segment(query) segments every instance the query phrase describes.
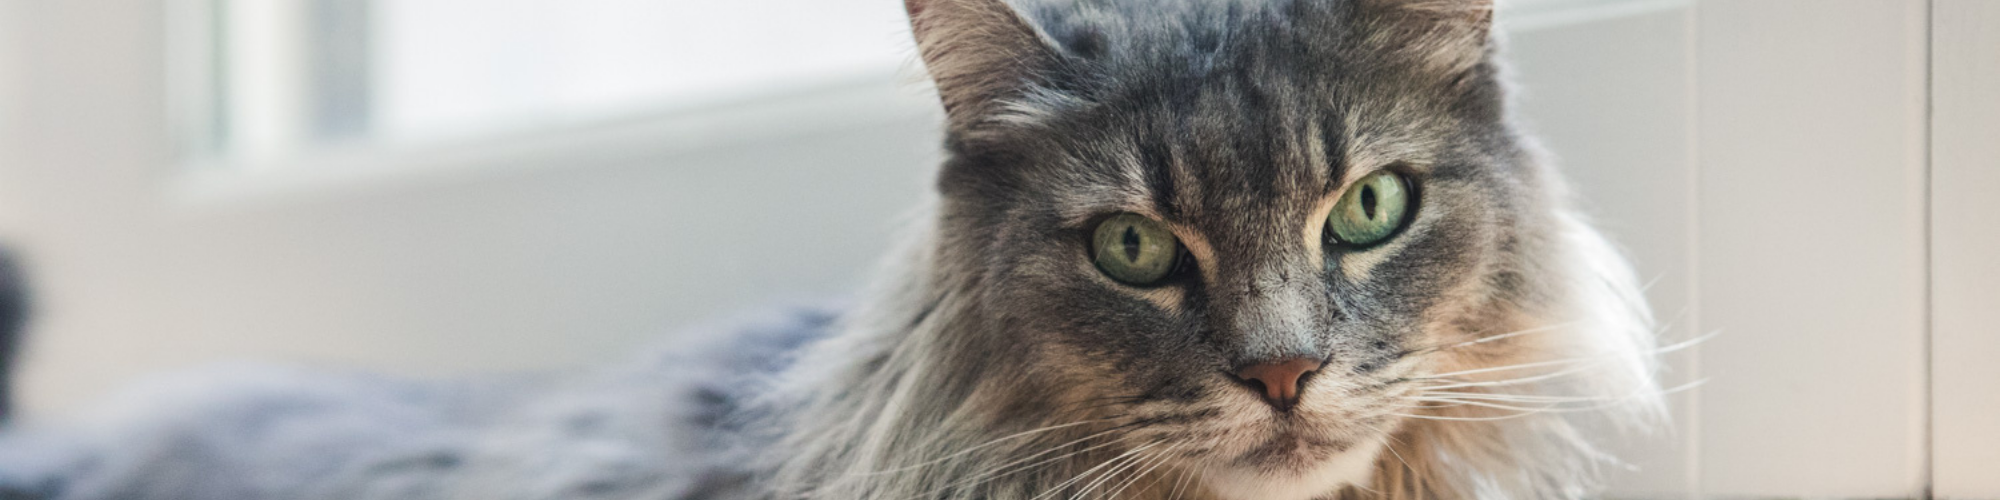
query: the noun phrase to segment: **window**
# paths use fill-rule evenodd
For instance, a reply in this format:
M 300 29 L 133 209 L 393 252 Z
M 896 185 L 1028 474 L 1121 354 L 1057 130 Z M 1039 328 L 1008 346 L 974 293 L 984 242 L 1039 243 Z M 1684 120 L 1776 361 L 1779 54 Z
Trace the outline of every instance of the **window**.
M 894 73 L 910 51 L 900 4 L 892 1 L 808 0 L 699 1 L 691 0 L 211 0 L 178 4 L 176 67 L 185 102 L 206 103 L 179 110 L 187 156 L 234 165 L 279 164 L 306 151 L 373 146 L 406 146 L 609 120 L 718 102 L 740 101 L 847 80 Z

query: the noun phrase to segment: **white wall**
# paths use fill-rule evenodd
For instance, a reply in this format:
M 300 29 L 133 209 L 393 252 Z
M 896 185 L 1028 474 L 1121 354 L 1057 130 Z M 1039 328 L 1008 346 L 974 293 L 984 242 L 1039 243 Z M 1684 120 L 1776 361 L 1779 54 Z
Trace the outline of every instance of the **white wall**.
M 19 109 L 18 99 L 22 93 L 18 88 L 22 85 L 24 64 L 21 60 L 26 48 L 25 39 L 21 35 L 20 2 L 0 2 L 0 159 L 17 158 L 17 143 L 25 133 L 25 117 L 20 113 L 5 111 Z M 0 229 L 20 226 L 26 223 L 24 211 L 18 196 L 11 192 L 6 183 L 0 183 Z
M 1994 217 L 2000 210 L 2000 97 L 2000 2 L 1985 0 L 1940 0 L 1934 4 L 1932 107 L 1931 239 L 1933 320 L 1934 464 L 1937 496 L 1951 499 L 2000 498 L 2000 387 L 2000 313 L 2000 239 L 2000 228 Z
M 1704 493 L 1725 495 L 1911 497 L 1924 488 L 1925 370 L 1925 98 L 1927 21 L 1923 2 L 1764 0 L 1700 3 L 1696 49 L 1698 189 L 1696 242 L 1698 325 L 1724 333 L 1701 351 L 1702 374 L 1715 380 L 1700 392 L 1700 478 Z
M 1629 446 L 1637 470 L 1620 477 L 1619 495 L 1642 497 L 1918 497 L 1929 487 L 1932 466 L 1970 485 L 2000 471 L 1979 440 L 2000 428 L 1988 409 L 2000 383 L 1976 363 L 1992 335 L 1977 330 L 1972 306 L 1959 305 L 1950 316 L 1966 326 L 1939 360 L 1966 359 L 1937 367 L 1940 410 L 1954 404 L 1956 418 L 1938 420 L 1940 436 L 1973 440 L 1973 444 L 1940 444 L 1936 465 L 1931 454 L 1929 251 L 1931 203 L 1928 197 L 1931 21 L 1924 2 L 1792 0 L 1627 2 L 1630 13 L 1601 17 L 1569 15 L 1553 26 L 1517 36 L 1515 52 L 1526 89 L 1527 114 L 1560 158 L 1602 223 L 1632 251 L 1670 338 L 1719 333 L 1695 351 L 1670 358 L 1669 383 L 1705 379 L 1706 385 L 1677 398 L 1679 419 L 1675 434 Z M 1968 194 L 1935 213 L 1958 231 L 1935 239 L 1941 266 L 1957 262 L 1966 278 L 1939 278 L 1940 306 L 1954 293 L 1967 303 L 1989 296 L 1976 242 L 1994 234 Z M 1993 134 L 1987 115 L 1939 101 L 1957 111 L 1948 127 L 1980 145 Z M 1986 192 L 2000 185 L 1962 166 L 1949 192 Z M 1966 105 L 1990 93 L 1991 85 L 1939 83 L 1955 86 Z M 1966 164 L 1994 165 L 1999 155 L 1962 145 Z M 1968 51 L 1991 46 L 1962 33 L 1946 45 Z M 1970 51 L 1960 59 L 1993 62 Z

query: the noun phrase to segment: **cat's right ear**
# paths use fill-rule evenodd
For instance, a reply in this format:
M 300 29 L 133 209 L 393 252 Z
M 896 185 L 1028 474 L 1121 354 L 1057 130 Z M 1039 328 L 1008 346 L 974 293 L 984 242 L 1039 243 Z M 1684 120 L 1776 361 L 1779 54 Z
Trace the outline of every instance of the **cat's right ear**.
M 905 0 L 918 48 L 926 68 L 936 86 L 953 129 L 960 130 L 971 127 L 991 116 L 1006 99 L 1018 97 L 1040 79 L 1040 74 L 1056 63 L 1058 55 L 1049 39 L 1003 0 Z

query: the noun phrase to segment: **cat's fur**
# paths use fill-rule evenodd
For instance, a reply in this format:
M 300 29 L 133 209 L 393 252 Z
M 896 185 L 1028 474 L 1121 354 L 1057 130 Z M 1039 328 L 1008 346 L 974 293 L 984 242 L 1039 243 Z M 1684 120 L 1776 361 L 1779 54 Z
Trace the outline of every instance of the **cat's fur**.
M 438 386 L 261 367 L 151 388 L 88 433 L 16 433 L 0 444 L 0 480 L 59 499 L 940 499 L 1154 498 L 1269 499 L 1576 498 L 1590 493 L 1602 457 L 1579 430 L 1586 417 L 1644 425 L 1660 416 L 1647 315 L 1623 260 L 1569 208 L 1562 183 L 1508 121 L 1486 0 L 908 0 L 921 53 L 949 115 L 948 155 L 928 221 L 911 234 L 864 303 L 837 316 L 812 311 L 737 332 L 722 346 L 577 376 Z M 1151 289 L 1120 285 L 1093 268 L 1086 248 L 1091 223 L 1124 211 L 1164 220 L 1195 258 L 1192 277 Z M 1387 168 L 1413 179 L 1421 199 L 1409 226 L 1382 245 L 1361 249 L 1327 246 L 1320 233 L 1334 196 L 1360 176 Z M 1243 364 L 1290 354 L 1326 359 L 1291 412 L 1276 411 L 1228 375 Z

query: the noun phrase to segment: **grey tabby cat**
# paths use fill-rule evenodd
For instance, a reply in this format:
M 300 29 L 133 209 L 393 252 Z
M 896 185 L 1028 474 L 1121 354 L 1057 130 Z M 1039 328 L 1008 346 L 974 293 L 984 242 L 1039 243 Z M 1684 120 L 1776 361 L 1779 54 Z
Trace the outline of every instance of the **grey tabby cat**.
M 0 446 L 0 469 L 19 494 L 72 500 L 923 499 L 1550 499 L 1588 496 L 1603 456 L 1583 435 L 1587 418 L 1641 427 L 1662 417 L 1648 318 L 1626 264 L 1569 206 L 1563 184 L 1510 123 L 1485 0 L 907 0 L 920 52 L 950 118 L 946 160 L 927 222 L 908 239 L 864 304 L 844 312 L 806 311 L 727 332 L 713 349 L 682 349 L 617 368 L 550 379 L 434 385 L 270 368 L 226 370 L 146 389 L 82 431 L 17 431 Z

